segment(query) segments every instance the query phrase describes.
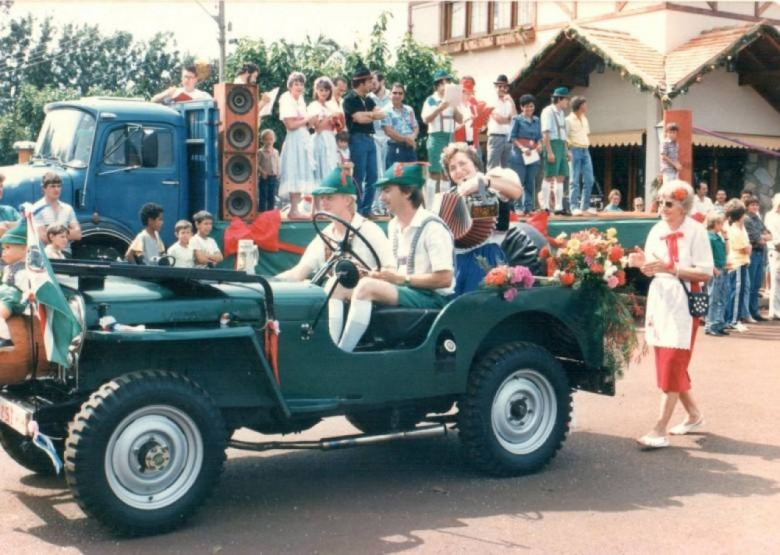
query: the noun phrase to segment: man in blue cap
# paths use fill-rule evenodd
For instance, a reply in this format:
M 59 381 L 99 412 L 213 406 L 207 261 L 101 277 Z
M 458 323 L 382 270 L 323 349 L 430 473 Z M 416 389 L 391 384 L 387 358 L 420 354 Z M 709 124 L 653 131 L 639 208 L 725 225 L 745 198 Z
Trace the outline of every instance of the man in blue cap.
M 569 98 L 569 89 L 565 87 L 558 87 L 553 92 L 551 104 L 543 109 L 541 115 L 542 146 L 544 179 L 542 185 L 541 209 L 549 210 L 549 200 L 550 186 L 554 183 L 555 205 L 555 214 L 564 214 L 563 202 L 564 190 L 564 180 L 569 174 L 569 164 L 570 155 L 567 148 L 567 140 L 565 118 L 565 111 L 568 106 Z
M 381 192 L 381 199 L 394 216 L 388 226 L 388 234 L 395 259 L 395 269 L 383 269 L 369 273 L 369 277 L 361 279 L 352 294 L 349 314 L 338 346 L 345 351 L 353 351 L 369 324 L 373 302 L 385 305 L 421 308 L 442 308 L 454 289 L 454 244 L 451 232 L 444 222 L 434 214 L 422 207 L 423 201 L 422 189 L 425 183 L 422 163 L 395 163 L 375 185 Z
M 5 265 L 2 271 L 2 277 L 0 281 L 0 351 L 12 350 L 14 347 L 7 321 L 12 315 L 23 313 L 24 308 L 22 301 L 22 287 L 28 288 L 25 278 L 25 270 L 27 235 L 27 223 L 22 219 L 15 226 L 4 233 L 0 240 L 2 244 L 2 259 Z
M 429 176 L 425 192 L 426 206 L 432 206 L 434 195 L 439 192 L 441 182 L 444 177 L 443 169 L 441 165 L 441 155 L 444 148 L 452 141 L 456 123 L 462 122 L 463 116 L 456 106 L 451 106 L 444 98 L 445 87 L 451 82 L 451 77 L 445 70 L 437 70 L 434 74 L 434 93 L 425 100 L 421 113 L 421 118 L 427 126 L 427 158 L 429 165 Z

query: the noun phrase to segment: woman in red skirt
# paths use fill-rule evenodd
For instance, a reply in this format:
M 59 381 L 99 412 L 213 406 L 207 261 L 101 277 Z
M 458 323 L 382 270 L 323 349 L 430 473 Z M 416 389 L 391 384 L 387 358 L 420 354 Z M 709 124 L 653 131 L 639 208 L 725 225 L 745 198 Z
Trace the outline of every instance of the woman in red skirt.
M 694 193 L 690 185 L 684 181 L 674 180 L 664 184 L 658 192 L 662 220 L 653 227 L 648 235 L 644 251 L 631 256 L 631 264 L 640 268 L 645 275 L 653 278 L 648 294 L 645 326 L 646 342 L 654 347 L 658 388 L 663 392 L 659 417 L 652 429 L 636 441 L 645 449 L 668 447 L 667 428 L 679 398 L 687 414 L 686 420 L 668 431 L 673 435 L 685 435 L 704 424 L 703 417 L 691 394 L 691 382 L 688 370 L 699 320 L 690 316 L 687 295 L 683 287 L 696 291 L 713 273 L 713 259 L 705 227 L 687 215 L 692 205 Z

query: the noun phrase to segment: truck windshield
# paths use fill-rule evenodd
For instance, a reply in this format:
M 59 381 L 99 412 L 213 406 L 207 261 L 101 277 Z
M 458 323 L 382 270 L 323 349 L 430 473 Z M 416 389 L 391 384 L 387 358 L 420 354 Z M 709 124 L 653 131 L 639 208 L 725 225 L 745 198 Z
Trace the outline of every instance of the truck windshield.
M 95 127 L 95 117 L 91 114 L 77 109 L 60 109 L 52 111 L 47 115 L 38 138 L 34 156 L 39 158 L 56 160 L 62 164 L 84 166 L 88 164 L 92 146 Z

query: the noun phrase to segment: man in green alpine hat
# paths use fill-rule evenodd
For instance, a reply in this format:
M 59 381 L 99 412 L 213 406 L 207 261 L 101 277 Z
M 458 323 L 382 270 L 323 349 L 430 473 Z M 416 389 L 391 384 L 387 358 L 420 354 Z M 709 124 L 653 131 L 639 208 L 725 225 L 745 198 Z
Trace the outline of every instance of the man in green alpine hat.
M 25 306 L 21 304 L 22 296 L 22 286 L 27 286 L 25 276 L 26 247 L 27 243 L 27 227 L 25 219 L 21 219 L 15 226 L 4 233 L 0 240 L 2 244 L 2 260 L 4 264 L 0 281 L 0 351 L 12 350 L 14 347 L 7 321 L 12 315 L 22 313 Z
M 424 167 L 422 163 L 394 163 L 374 186 L 381 190 L 380 199 L 394 216 L 387 227 L 395 261 L 393 268 L 370 272 L 368 277 L 361 280 L 352 292 L 350 310 L 338 347 L 346 351 L 353 351 L 369 324 L 373 302 L 385 305 L 422 308 L 442 308 L 454 289 L 454 243 L 450 230 L 443 221 L 431 212 L 422 207 L 423 199 L 422 190 L 425 184 Z
M 425 100 L 421 113 L 422 120 L 428 127 L 427 131 L 428 135 L 426 145 L 429 165 L 429 176 L 425 192 L 426 206 L 432 206 L 434 195 L 439 192 L 441 182 L 443 178 L 443 171 L 440 160 L 443 149 L 452 142 L 456 122 L 461 124 L 463 117 L 457 106 L 451 105 L 444 99 L 445 88 L 452 80 L 451 76 L 444 70 L 437 70 L 433 77 L 434 93 Z
M 375 223 L 365 218 L 357 212 L 357 194 L 355 184 L 351 176 L 341 168 L 335 168 L 312 193 L 318 200 L 322 211 L 330 213 L 349 223 L 363 235 L 376 252 L 383 268 L 394 268 L 394 260 L 391 246 L 383 230 Z M 332 249 L 319 236 L 315 236 L 306 249 L 299 262 L 293 268 L 277 275 L 278 279 L 289 281 L 302 281 L 324 267 L 333 254 Z M 339 342 L 343 326 L 344 302 L 350 298 L 352 290 L 343 288 L 339 284 L 329 302 L 329 328 L 335 344 Z M 374 269 L 376 262 L 368 247 L 361 239 L 352 237 L 351 245 L 357 257 Z M 336 244 L 342 241 L 347 231 L 343 224 L 335 220 L 323 229 L 323 234 Z M 325 286 L 327 292 L 334 284 L 330 280 Z

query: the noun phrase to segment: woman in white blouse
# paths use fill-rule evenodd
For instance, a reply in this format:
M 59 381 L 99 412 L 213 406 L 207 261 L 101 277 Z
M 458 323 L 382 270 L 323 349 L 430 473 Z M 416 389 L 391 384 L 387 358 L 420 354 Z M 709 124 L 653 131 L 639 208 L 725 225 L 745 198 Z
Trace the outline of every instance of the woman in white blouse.
M 685 288 L 696 291 L 711 277 L 713 270 L 713 259 L 705 227 L 687 215 L 692 206 L 694 193 L 690 185 L 684 181 L 674 180 L 663 184 L 658 193 L 662 219 L 649 231 L 644 251 L 630 255 L 630 265 L 639 267 L 644 274 L 652 278 L 647 300 L 645 331 L 647 344 L 654 347 L 658 387 L 663 391 L 659 417 L 650 432 L 636 440 L 644 448 L 660 448 L 668 446 L 667 427 L 679 398 L 688 416 L 683 422 L 669 430 L 672 435 L 684 435 L 702 426 L 704 419 L 690 392 L 691 386 L 688 370 L 699 320 L 690 316 Z
M 287 215 L 288 219 L 308 219 L 309 215 L 302 214 L 298 208 L 303 195 L 311 193 L 315 185 L 312 150 L 312 146 L 308 126 L 318 117 L 307 114 L 307 108 L 303 94 L 305 82 L 305 76 L 299 72 L 292 72 L 288 78 L 287 84 L 288 90 L 279 98 L 279 117 L 284 124 L 287 132 L 283 145 L 280 158 L 280 196 L 289 196 L 290 202 L 290 209 Z

